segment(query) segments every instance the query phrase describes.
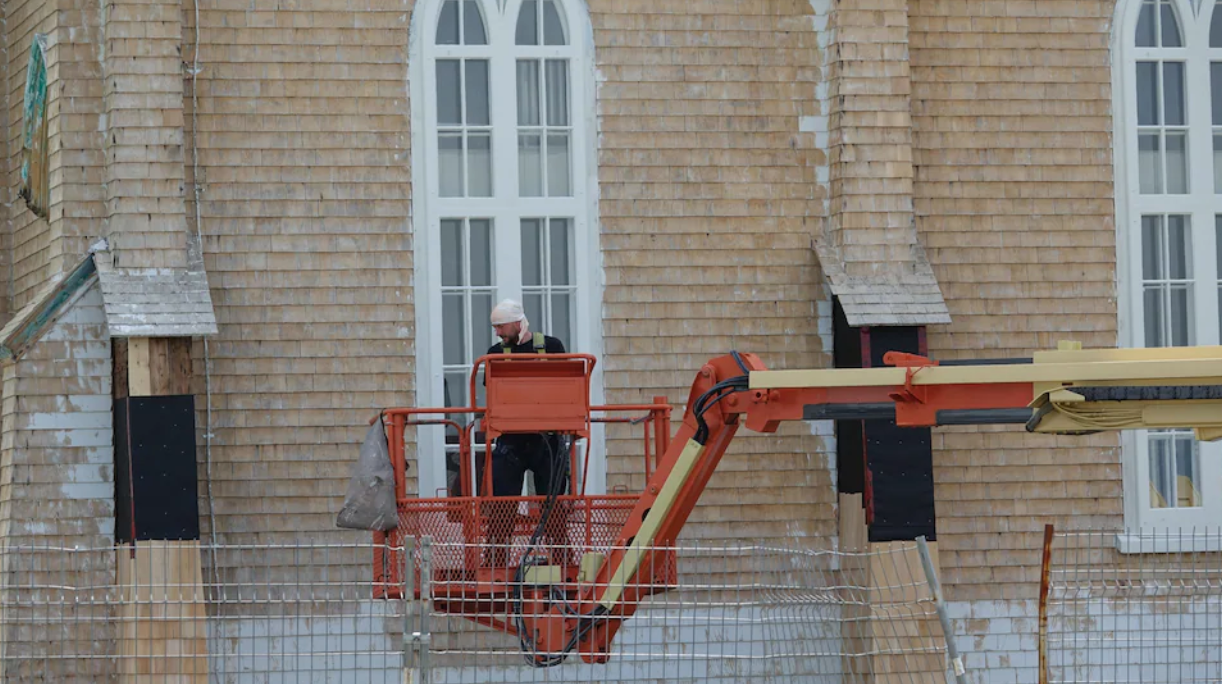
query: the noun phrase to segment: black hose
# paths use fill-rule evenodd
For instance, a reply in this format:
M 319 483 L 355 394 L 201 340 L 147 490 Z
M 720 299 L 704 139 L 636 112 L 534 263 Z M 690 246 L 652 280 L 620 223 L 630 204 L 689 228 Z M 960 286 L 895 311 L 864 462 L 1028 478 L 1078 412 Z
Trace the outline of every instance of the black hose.
M 547 667 L 562 664 L 571 648 L 567 648 L 558 656 L 543 657 L 539 654 L 537 646 L 528 634 L 521 608 L 525 570 L 537 564 L 530 554 L 537 548 L 540 537 L 545 533 L 547 524 L 555 506 L 555 502 L 567 481 L 568 471 L 568 459 L 563 457 L 565 449 L 553 450 L 547 435 L 543 435 L 542 440 L 548 453 L 551 475 L 551 479 L 539 522 L 532 534 L 514 577 L 513 598 L 520 647 L 527 663 L 535 667 Z
M 692 411 L 698 426 L 696 433 L 693 438 L 696 442 L 702 445 L 706 442 L 709 435 L 709 428 L 703 417 L 704 413 L 726 396 L 737 392 L 746 391 L 749 387 L 749 380 L 747 375 L 733 377 L 718 383 L 700 396 L 692 406 Z
M 549 594 L 549 600 L 560 605 L 563 614 L 578 618 L 578 628 L 574 630 L 560 654 L 544 657 L 539 654 L 537 646 L 528 635 L 521 609 L 522 593 L 525 571 L 536 563 L 529 555 L 537 547 L 540 536 L 544 533 L 559 491 L 567 480 L 567 457 L 558 462 L 559 455 L 552 451 L 550 443 L 545 436 L 544 443 L 549 452 L 549 459 L 552 465 L 552 480 L 539 524 L 533 533 L 522 560 L 515 573 L 513 596 L 520 646 L 527 663 L 535 667 L 549 667 L 563 663 L 567 656 L 608 612 L 604 606 L 598 605 L 590 615 L 582 615 L 568 603 L 567 599 L 553 587 Z M 749 386 L 749 370 L 738 351 L 732 351 L 731 355 L 744 374 L 717 383 L 698 397 L 691 408 L 698 425 L 694 440 L 703 445 L 707 440 L 710 430 L 702 415 L 729 394 L 748 390 Z M 558 465 L 562 467 L 560 471 L 561 476 L 557 478 Z
M 731 350 L 731 355 L 741 370 L 742 370 L 744 375 L 749 375 L 750 371 L 745 364 L 739 352 Z

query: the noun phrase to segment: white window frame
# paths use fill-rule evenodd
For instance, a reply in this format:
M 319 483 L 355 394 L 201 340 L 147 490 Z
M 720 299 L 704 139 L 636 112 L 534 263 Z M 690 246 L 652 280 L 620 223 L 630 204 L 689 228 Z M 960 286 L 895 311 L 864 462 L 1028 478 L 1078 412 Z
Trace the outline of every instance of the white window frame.
M 1209 60 L 1222 61 L 1222 49 L 1208 49 L 1209 20 L 1216 2 L 1207 0 L 1196 7 L 1188 0 L 1173 0 L 1184 38 L 1184 48 L 1137 48 L 1134 37 L 1142 0 L 1122 0 L 1117 3 L 1112 40 L 1112 64 L 1115 198 L 1117 237 L 1118 344 L 1122 347 L 1145 347 L 1141 263 L 1141 218 L 1143 214 L 1179 214 L 1191 216 L 1191 269 L 1193 280 L 1189 345 L 1219 345 L 1218 296 L 1219 269 L 1216 263 L 1215 214 L 1222 214 L 1222 195 L 1214 195 Z M 1147 433 L 1143 431 L 1121 432 L 1125 533 L 1118 537 L 1118 548 L 1125 552 L 1204 550 L 1204 542 L 1178 533 L 1222 524 L 1222 443 L 1200 443 L 1200 488 L 1204 505 L 1196 508 L 1151 508 Z M 1180 57 L 1187 62 L 1185 85 L 1187 99 L 1189 195 L 1143 195 L 1139 193 L 1135 74 L 1137 61 Z M 1176 541 L 1164 537 L 1154 544 L 1138 535 L 1173 532 Z
M 603 266 L 599 241 L 596 140 L 597 124 L 592 25 L 585 3 L 578 0 L 557 0 L 567 25 L 569 46 L 516 46 L 513 41 L 521 0 L 480 0 L 488 46 L 434 45 L 434 35 L 444 0 L 420 0 L 413 9 L 409 33 L 408 89 L 411 117 L 412 217 L 416 359 L 415 406 L 443 406 L 440 219 L 460 216 L 493 218 L 494 251 L 504 254 L 521 254 L 519 217 L 563 217 L 572 219 L 574 271 L 577 299 L 572 320 L 573 338 L 563 340 L 568 351 L 594 354 L 602 361 L 602 328 Z M 438 195 L 434 59 L 485 56 L 490 59 L 490 103 L 493 127 L 493 198 L 443 198 Z M 516 62 L 517 57 L 568 58 L 570 83 L 572 198 L 519 198 L 517 179 Z M 444 433 L 439 427 L 417 429 L 418 496 L 435 497 L 445 488 Z M 594 424 L 589 446 L 590 465 L 586 493 L 598 494 L 606 492 L 605 432 L 600 424 Z M 507 298 L 522 299 L 520 258 L 497 261 L 495 302 Z M 602 365 L 597 364 L 591 382 L 591 404 L 605 404 Z M 532 320 L 532 329 L 543 327 Z M 508 112 L 498 119 L 497 111 Z

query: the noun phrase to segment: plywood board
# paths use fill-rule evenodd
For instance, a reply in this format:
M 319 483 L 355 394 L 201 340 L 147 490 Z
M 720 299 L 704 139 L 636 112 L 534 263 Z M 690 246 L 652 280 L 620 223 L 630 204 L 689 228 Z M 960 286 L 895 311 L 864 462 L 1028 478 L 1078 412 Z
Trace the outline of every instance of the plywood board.
M 846 587 L 864 588 L 869 586 L 868 562 L 865 555 L 868 533 L 862 501 L 862 494 L 843 494 L 839 496 L 839 548 L 845 554 L 841 560 L 841 578 L 839 584 Z M 868 629 L 871 612 L 870 605 L 863 605 L 861 598 L 869 593 L 860 589 L 850 589 L 841 597 L 844 601 L 841 628 L 843 648 L 842 666 L 848 681 L 862 681 L 870 671 L 871 647 Z
M 119 681 L 128 684 L 162 681 L 170 674 L 175 682 L 207 684 L 206 600 L 204 595 L 200 549 L 197 541 L 154 541 L 116 547 L 120 603 L 118 612 L 121 622 L 119 652 Z
M 870 543 L 870 602 L 877 612 L 868 632 L 872 654 L 870 670 L 875 684 L 894 682 L 940 684 L 944 683 L 945 663 L 941 654 L 918 652 L 930 646 L 939 646 L 942 642 L 941 627 L 932 603 L 928 601 L 932 594 L 917 550 L 911 541 Z M 930 542 L 930 553 L 936 568 L 938 560 L 936 543 Z
M 129 396 L 152 396 L 152 387 L 150 353 L 150 340 L 146 338 L 131 338 L 128 342 L 128 390 Z
M 162 337 L 160 338 L 149 338 L 150 352 L 149 358 L 151 394 L 159 396 L 188 394 L 190 390 L 190 381 L 192 368 L 190 354 L 190 339 L 178 337 Z

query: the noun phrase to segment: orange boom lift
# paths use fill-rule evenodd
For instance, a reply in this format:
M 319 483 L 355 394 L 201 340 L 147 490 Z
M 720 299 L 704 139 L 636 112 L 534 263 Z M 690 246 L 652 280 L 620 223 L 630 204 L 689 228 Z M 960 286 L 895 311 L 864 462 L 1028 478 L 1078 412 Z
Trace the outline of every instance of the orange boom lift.
M 1001 424 L 1023 425 L 1029 432 L 1085 434 L 1107 430 L 1193 428 L 1204 441 L 1222 438 L 1222 347 L 1085 350 L 1064 343 L 1061 350 L 1036 353 L 1033 358 L 943 363 L 913 354 L 887 352 L 885 368 L 769 371 L 756 355 L 736 352 L 707 361 L 693 381 L 680 426 L 672 439 L 668 434 L 670 407 L 659 399 L 648 405 L 590 406 L 589 389 L 595 358 L 589 355 L 493 355 L 480 358 L 471 374 L 471 398 L 481 369 L 487 382 L 484 405 L 455 408 L 400 408 L 385 411 L 399 510 L 399 527 L 374 537 L 383 550 L 374 557 L 379 596 L 400 597 L 404 586 L 402 549 L 409 536 L 437 541 L 432 573 L 439 581 L 429 595 L 436 608 L 517 636 L 531 665 L 557 665 L 574 651 L 589 664 L 607 662 L 616 633 L 644 597 L 676 587 L 673 545 L 739 427 L 762 433 L 774 432 L 784 420 L 892 419 L 901 427 Z M 491 497 L 491 441 L 501 434 L 556 432 L 572 439 L 567 459 L 571 495 Z M 595 422 L 619 422 L 643 428 L 646 487 L 638 494 L 587 495 L 583 473 L 588 464 L 577 448 Z M 435 498 L 410 497 L 405 487 L 404 430 L 412 425 L 444 424 L 457 434 L 462 491 Z M 472 445 L 477 424 L 482 431 L 483 465 L 477 464 Z M 456 419 L 461 413 L 475 418 L 467 423 Z

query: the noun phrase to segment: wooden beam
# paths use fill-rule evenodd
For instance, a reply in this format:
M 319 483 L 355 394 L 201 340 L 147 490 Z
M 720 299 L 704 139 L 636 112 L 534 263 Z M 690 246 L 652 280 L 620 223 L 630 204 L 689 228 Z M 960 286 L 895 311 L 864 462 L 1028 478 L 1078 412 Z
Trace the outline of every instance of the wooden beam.
M 128 389 L 129 385 L 128 362 L 129 357 L 128 342 L 127 338 L 112 338 L 112 394 L 114 399 L 119 400 L 129 396 Z
M 131 338 L 128 342 L 128 394 L 133 397 L 152 396 L 152 386 L 149 338 Z

